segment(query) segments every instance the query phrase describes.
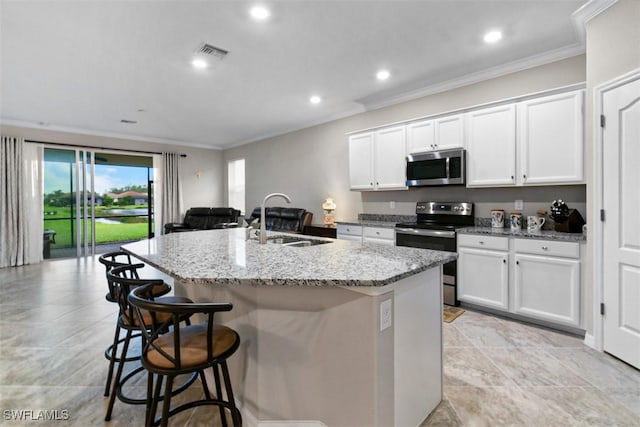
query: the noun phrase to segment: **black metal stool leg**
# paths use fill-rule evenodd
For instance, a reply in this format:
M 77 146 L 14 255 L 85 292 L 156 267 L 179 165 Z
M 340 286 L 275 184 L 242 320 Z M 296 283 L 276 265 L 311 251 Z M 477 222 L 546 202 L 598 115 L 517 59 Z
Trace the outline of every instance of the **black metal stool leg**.
M 167 427 L 168 423 L 170 406 L 173 381 L 174 377 L 168 375 L 167 380 L 165 387 L 165 391 L 162 412 L 162 419 L 161 423 L 162 427 Z
M 220 381 L 220 377 L 217 364 L 214 364 L 212 367 L 213 372 L 215 381 L 217 400 L 221 401 L 223 400 L 221 383 Z M 225 411 L 223 406 L 219 405 L 219 409 L 222 427 L 227 427 Z
M 123 348 L 121 356 L 121 361 L 118 365 L 118 370 L 117 370 L 115 379 L 114 379 L 108 407 L 107 412 L 105 416 L 105 421 L 110 421 L 112 412 L 115 401 L 118 388 L 120 385 L 121 378 L 125 363 L 124 360 L 126 357 L 132 333 L 132 330 L 128 330 L 123 344 Z
M 155 418 L 158 404 L 162 388 L 163 381 L 164 377 L 163 375 L 158 375 L 154 393 L 152 400 L 150 411 L 150 414 L 147 427 L 150 427 L 157 424 Z
M 235 403 L 229 374 L 227 365 L 226 360 L 220 361 L 220 363 L 225 383 L 226 392 L 227 396 L 227 400 L 231 406 L 231 410 L 233 422 L 236 427 L 242 425 L 242 418 L 240 413 Z
M 109 396 L 110 391 L 111 387 L 111 383 L 115 361 L 117 358 L 117 348 L 119 340 L 120 330 L 119 324 L 116 327 L 113 343 L 111 347 L 111 353 L 109 359 L 109 366 L 106 383 L 105 387 L 104 396 Z M 109 350 L 107 348 L 107 353 Z
M 153 381 L 154 375 L 148 371 L 147 376 L 147 401 L 145 409 L 145 426 L 149 426 L 153 419 L 151 412 L 151 408 L 153 397 Z

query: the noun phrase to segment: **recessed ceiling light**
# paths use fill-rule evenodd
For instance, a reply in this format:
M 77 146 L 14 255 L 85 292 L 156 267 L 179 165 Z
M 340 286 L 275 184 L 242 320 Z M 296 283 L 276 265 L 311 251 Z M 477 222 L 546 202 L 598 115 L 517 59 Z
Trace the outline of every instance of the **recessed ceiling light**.
M 191 63 L 194 68 L 199 69 L 204 69 L 208 67 L 208 63 L 203 59 L 199 58 L 194 58 Z
M 270 15 L 270 13 L 268 9 L 262 6 L 255 6 L 250 9 L 250 14 L 254 19 L 259 20 L 263 20 L 267 19 Z
M 487 32 L 484 36 L 484 41 L 487 43 L 494 43 L 498 41 L 502 38 L 502 33 L 499 31 L 494 30 Z
M 322 100 L 320 96 L 316 95 L 312 96 L 311 96 L 309 100 L 311 104 L 319 104 L 321 101 Z
M 387 70 L 379 70 L 376 75 L 377 79 L 382 81 L 387 80 L 390 76 L 390 72 Z

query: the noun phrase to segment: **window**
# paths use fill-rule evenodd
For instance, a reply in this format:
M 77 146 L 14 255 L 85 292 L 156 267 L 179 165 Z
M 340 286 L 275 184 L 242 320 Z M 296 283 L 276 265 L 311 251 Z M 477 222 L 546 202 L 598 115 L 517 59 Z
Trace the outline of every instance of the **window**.
M 240 210 L 243 215 L 245 212 L 245 159 L 236 159 L 228 162 L 228 206 Z

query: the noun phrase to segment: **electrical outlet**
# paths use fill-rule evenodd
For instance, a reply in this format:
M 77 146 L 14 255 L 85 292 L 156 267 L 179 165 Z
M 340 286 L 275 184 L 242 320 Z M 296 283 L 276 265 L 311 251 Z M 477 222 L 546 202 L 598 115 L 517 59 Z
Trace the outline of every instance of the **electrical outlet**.
M 396 207 L 396 202 L 394 201 L 390 201 L 389 204 L 390 209 L 395 209 Z
M 392 301 L 393 300 L 389 299 L 384 301 L 380 303 L 380 330 L 381 332 L 388 328 L 392 326 Z
M 522 211 L 524 208 L 524 204 L 523 200 L 515 200 L 514 207 L 515 210 Z

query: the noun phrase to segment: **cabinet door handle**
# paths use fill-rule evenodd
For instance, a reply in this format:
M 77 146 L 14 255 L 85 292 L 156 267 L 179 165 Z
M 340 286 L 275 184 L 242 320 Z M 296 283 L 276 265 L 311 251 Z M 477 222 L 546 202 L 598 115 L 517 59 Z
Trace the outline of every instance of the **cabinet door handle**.
M 376 235 L 380 235 L 380 232 L 378 231 L 376 231 Z
M 514 175 L 511 175 L 511 180 L 514 180 Z
M 373 182 L 370 182 L 370 186 L 373 186 Z
M 523 179 L 526 179 L 526 174 L 523 174 Z
M 548 250 L 548 247 L 546 246 L 542 246 L 541 249 L 544 250 Z
M 486 243 L 483 241 L 479 241 L 479 244 L 483 245 Z
M 516 264 L 519 265 L 519 261 L 516 261 Z
M 379 185 L 379 182 L 376 182 L 376 185 Z
M 503 263 L 506 263 L 506 259 L 503 259 Z

